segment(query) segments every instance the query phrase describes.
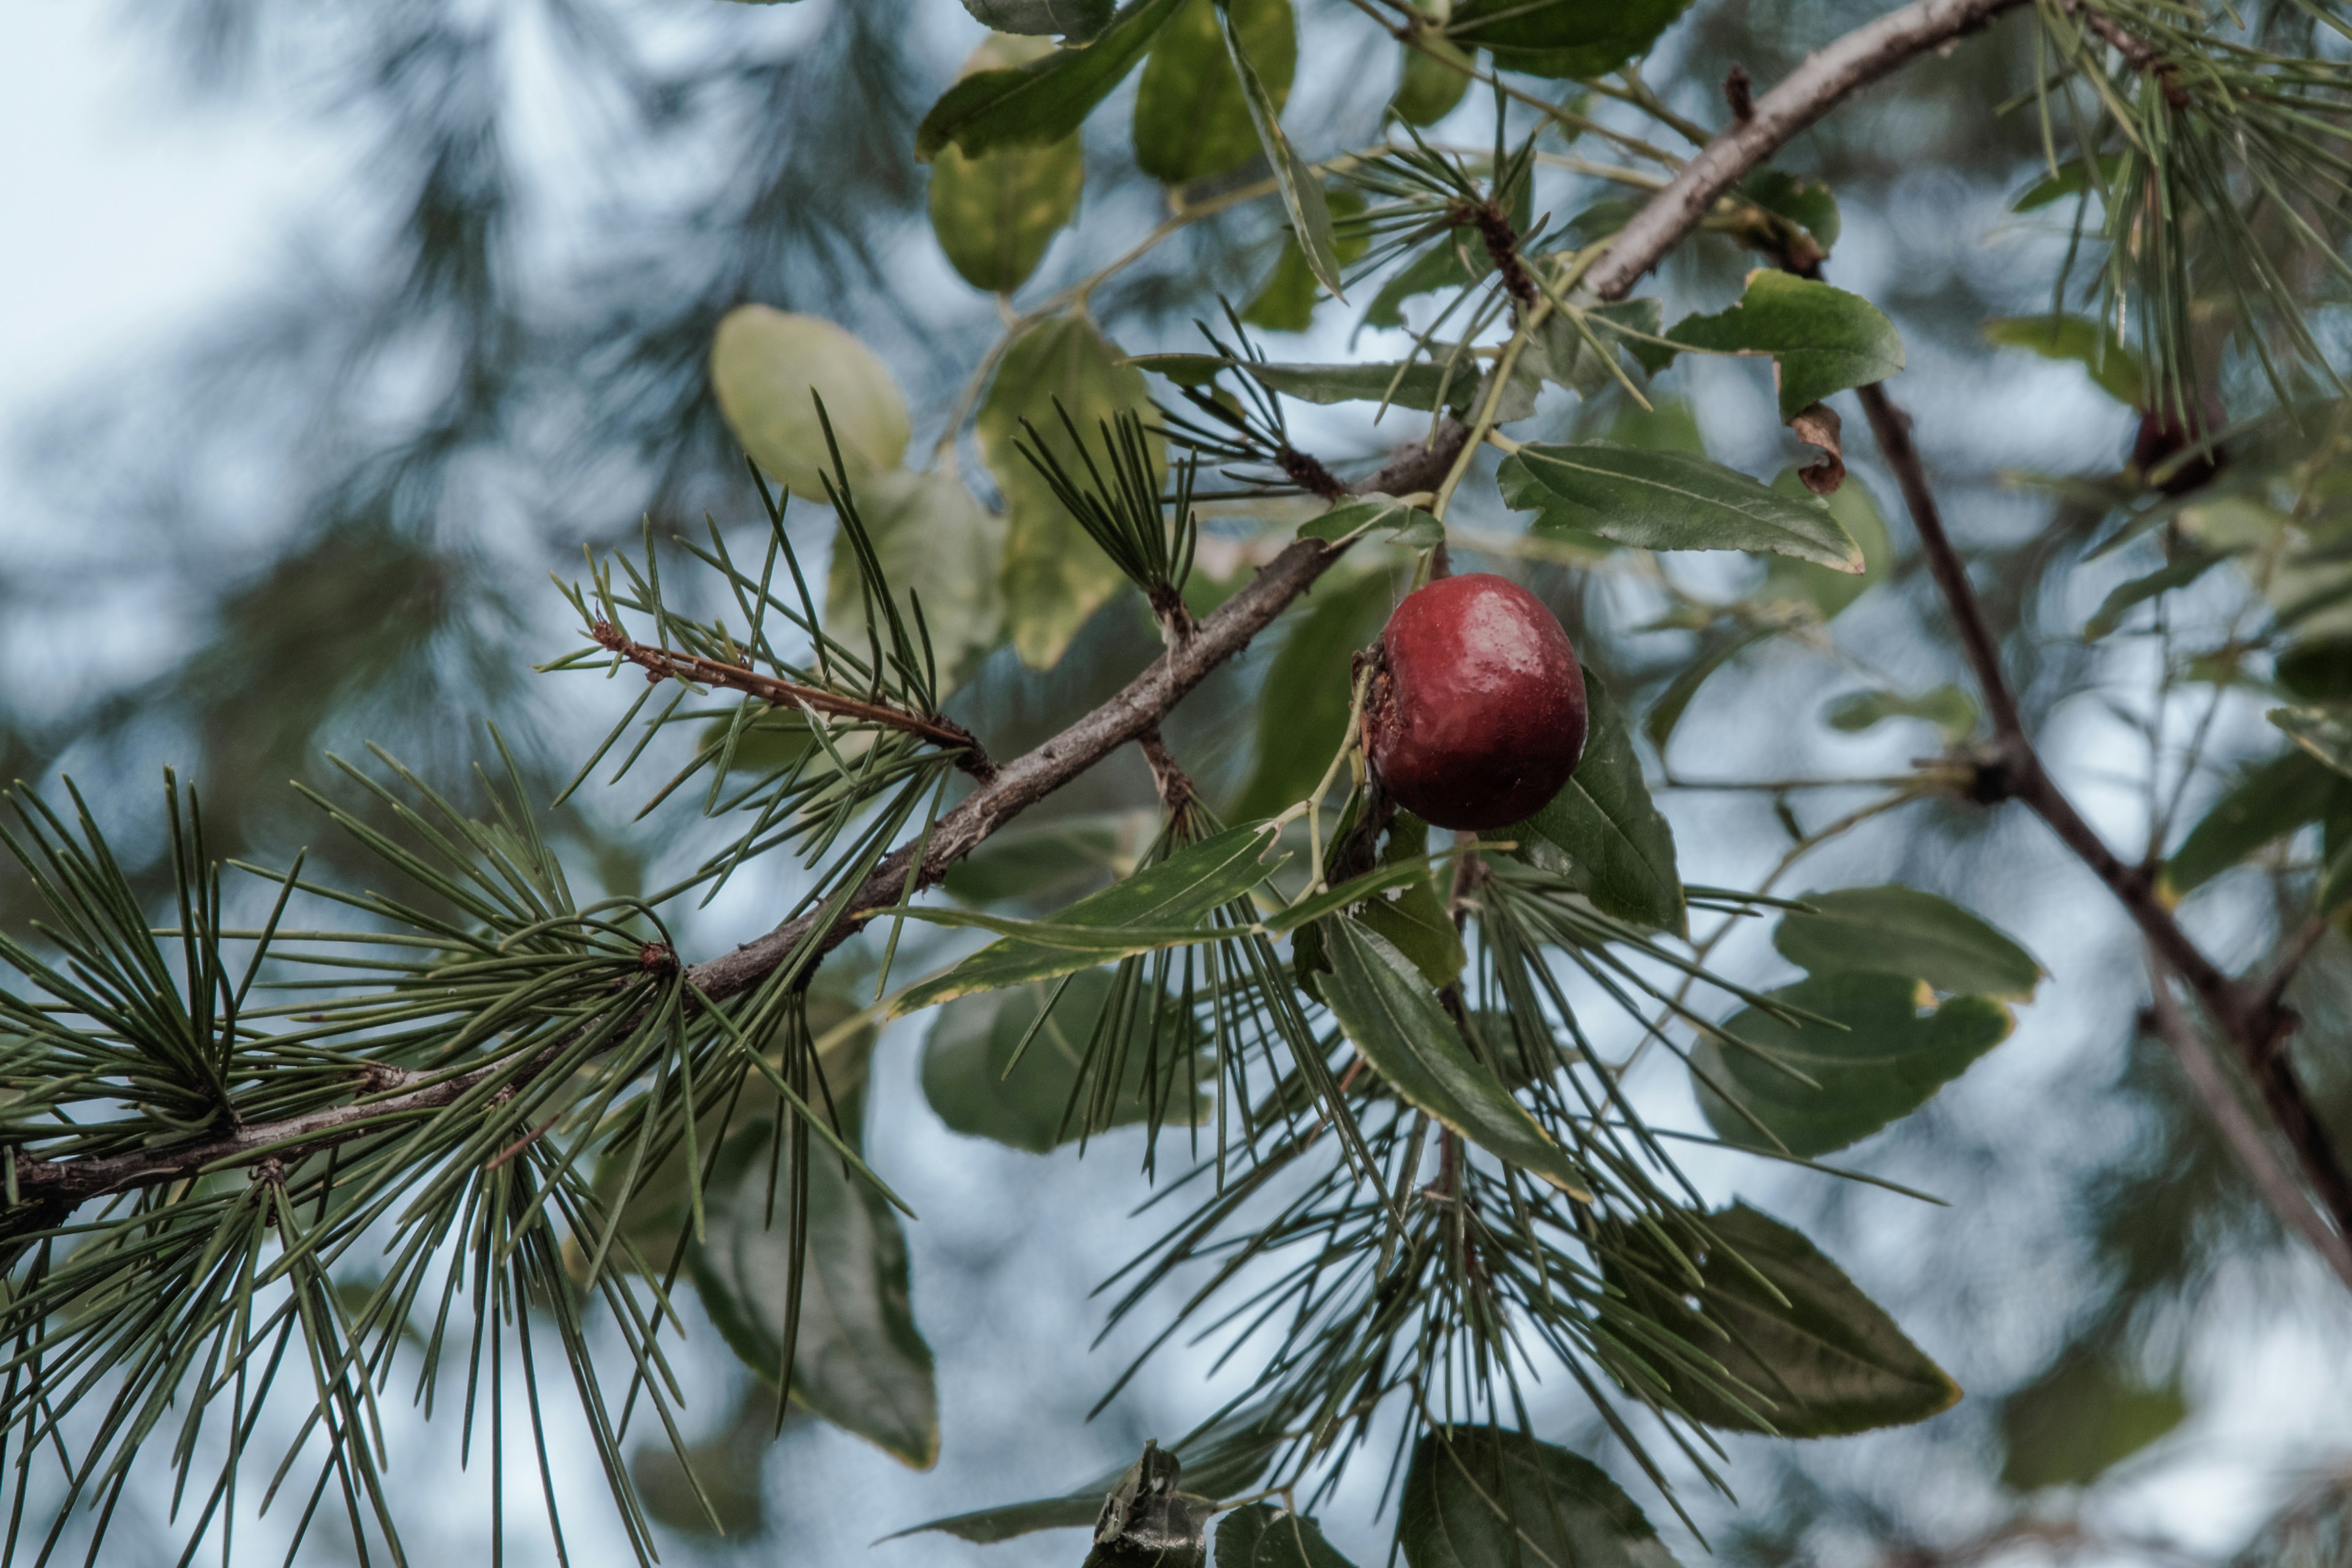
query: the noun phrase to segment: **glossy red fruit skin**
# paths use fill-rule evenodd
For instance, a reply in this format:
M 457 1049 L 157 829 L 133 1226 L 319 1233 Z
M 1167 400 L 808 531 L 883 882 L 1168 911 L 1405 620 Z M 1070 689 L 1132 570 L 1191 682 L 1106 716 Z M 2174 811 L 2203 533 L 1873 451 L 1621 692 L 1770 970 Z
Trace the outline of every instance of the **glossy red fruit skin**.
M 1574 650 L 1558 619 L 1536 595 L 1498 575 L 1472 574 L 1439 579 L 1410 595 L 1396 607 L 1381 637 L 1381 658 L 1367 693 L 1365 721 L 1368 760 L 1384 789 L 1400 805 L 1438 827 L 1479 831 L 1522 821 L 1544 805 L 1565 784 L 1582 754 L 1589 722 L 1583 679 Z

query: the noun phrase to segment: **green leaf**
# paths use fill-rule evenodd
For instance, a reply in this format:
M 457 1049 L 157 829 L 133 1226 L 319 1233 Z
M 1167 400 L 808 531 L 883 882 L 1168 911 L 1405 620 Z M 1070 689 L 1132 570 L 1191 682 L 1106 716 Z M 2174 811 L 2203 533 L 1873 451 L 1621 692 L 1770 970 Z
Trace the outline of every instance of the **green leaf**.
M 1233 172 L 1261 150 L 1248 103 L 1222 37 L 1216 0 L 1186 0 L 1159 35 L 1142 71 L 1133 121 L 1133 137 L 1138 164 L 1146 174 L 1176 186 Z M 1297 30 L 1290 0 L 1231 0 L 1235 26 L 1277 113 L 1286 98 L 1297 63 Z
M 1832 518 L 1856 543 L 1864 562 L 1864 571 L 1857 574 L 1782 556 L 1768 559 L 1764 582 L 1750 597 L 1758 605 L 1801 603 L 1811 605 L 1824 621 L 1833 617 L 1883 577 L 1892 561 L 1891 542 L 1883 513 L 1864 481 L 1849 471 L 1844 483 L 1825 500 Z M 1794 500 L 1809 494 L 1793 466 L 1777 476 L 1771 488 Z
M 855 487 L 858 513 L 866 525 L 885 577 L 901 595 L 911 592 L 919 603 L 943 689 L 954 688 L 971 677 L 1001 637 L 1003 610 L 1000 584 L 1006 530 L 1004 521 L 980 505 L 961 480 L 949 474 L 898 471 L 883 474 Z M 866 635 L 866 607 L 854 554 L 837 543 L 829 570 L 824 624 L 827 633 L 855 647 L 863 647 Z
M 1523 856 L 1539 866 L 1564 856 L 1559 867 L 1602 912 L 1648 927 L 1680 932 L 1686 923 L 1672 832 L 1648 795 L 1630 727 L 1618 706 L 1591 670 L 1585 671 L 1589 733 L 1585 752 L 1567 786 L 1527 822 L 1495 835 L 1520 842 Z
M 1274 331 L 1305 331 L 1311 323 L 1313 310 L 1324 294 L 1294 233 L 1286 237 L 1269 279 L 1241 313 L 1244 322 Z M 1366 209 L 1363 195 L 1351 186 L 1327 187 L 1326 201 L 1334 219 L 1336 252 L 1342 266 L 1352 264 L 1367 251 L 1371 238 L 1370 228 L 1360 221 Z
M 1791 174 L 1769 167 L 1751 172 L 1738 186 L 1738 195 L 1765 210 L 1800 225 L 1826 253 L 1832 249 L 1843 229 L 1835 195 L 1825 183 Z
M 1536 370 L 1543 377 L 1589 398 L 1618 383 L 1611 362 L 1621 346 L 1646 373 L 1661 369 L 1675 357 L 1675 350 L 1649 342 L 1659 334 L 1662 307 L 1658 300 L 1645 298 L 1584 307 L 1581 311 L 1591 336 L 1568 317 L 1556 313 L 1545 320 L 1531 347 Z M 1619 328 L 1643 336 L 1629 339 Z
M 763 1464 L 774 1442 L 776 1415 L 773 1390 L 756 1382 L 746 1386 L 728 1421 L 713 1435 L 686 1449 L 683 1459 L 664 1436 L 639 1443 L 630 1458 L 629 1473 L 648 1514 L 671 1529 L 700 1537 L 714 1533 L 703 1503 L 707 1498 L 719 1531 L 731 1539 L 757 1535 L 765 1528 Z
M 1455 983 L 1466 964 L 1466 956 L 1461 936 L 1434 878 L 1451 875 L 1444 861 L 1434 869 L 1427 864 L 1427 826 L 1410 813 L 1400 811 L 1391 825 L 1381 858 L 1386 872 L 1356 879 L 1333 893 L 1358 887 L 1369 889 L 1402 870 L 1414 873 L 1407 879 L 1380 889 L 1378 895 L 1365 899 L 1353 911 L 1356 917 L 1404 954 L 1433 988 Z
M 1339 915 L 1321 923 L 1331 973 L 1318 978 L 1322 996 L 1350 1041 L 1402 1099 L 1465 1138 L 1580 1199 L 1589 1201 L 1585 1178 L 1572 1159 L 1469 1051 L 1456 1027 L 1412 963 L 1392 945 L 1353 917 Z
M 1011 294 L 1032 275 L 1053 239 L 1076 214 L 1084 182 L 1084 149 L 1076 134 L 1044 143 L 1001 147 L 973 157 L 952 144 L 941 148 L 933 161 L 927 205 L 934 234 L 956 270 L 976 288 Z M 966 66 L 967 74 L 1003 63 L 1018 63 L 1051 51 L 1049 45 L 999 36 L 981 45 Z
M 1784 914 L 1772 940 L 1780 954 L 1814 974 L 1874 973 L 1923 981 L 1939 992 L 1973 994 L 2021 1002 L 2031 1001 L 2044 971 L 2029 952 L 1981 917 L 1932 893 L 1896 884 L 1802 894 L 1809 910 Z
M 1666 334 L 1673 341 L 1705 351 L 1773 356 L 1780 367 L 1780 413 L 1783 421 L 1837 391 L 1884 380 L 1904 369 L 1905 354 L 1899 336 L 1889 320 L 1864 299 L 1822 283 L 1770 268 L 1751 271 L 1741 302 L 1717 314 L 1686 318 Z
M 1471 82 L 1474 64 L 1467 55 L 1444 38 L 1428 37 L 1425 48 L 1403 45 L 1400 82 L 1387 107 L 1389 115 L 1405 123 L 1425 128 L 1443 119 L 1461 102 Z
M 898 468 L 910 440 L 907 402 L 887 365 L 856 337 L 829 321 L 747 303 L 728 312 L 715 330 L 709 363 L 712 389 L 723 417 L 745 450 L 767 475 L 803 500 L 825 500 L 823 479 L 833 468 L 816 403 L 821 398 L 852 483 Z
M 1426 550 L 1444 541 L 1444 527 L 1431 513 L 1383 494 L 1375 493 L 1337 504 L 1326 512 L 1299 525 L 1296 537 L 1322 539 L 1336 542 L 1349 540 L 1365 533 L 1386 532 L 1396 542 L 1416 550 Z
M 2014 1023 L 2006 1006 L 1990 997 L 1959 994 L 1936 1006 L 1918 980 L 1877 973 L 1821 974 L 1769 994 L 1771 1000 L 1824 1016 L 1835 1024 L 1790 1024 L 1750 1006 L 1723 1025 L 1725 1032 L 1771 1056 L 1771 1062 L 1705 1035 L 1693 1052 L 1694 1088 L 1709 1125 L 1728 1143 L 1768 1150 L 1775 1145 L 1755 1124 L 1759 1121 L 1790 1154 L 1808 1159 L 1841 1149 L 1912 1112 L 2005 1037 Z M 1818 1089 L 1790 1076 L 1782 1066 L 1806 1075 Z
M 1834 700 L 1824 710 L 1825 721 L 1833 728 L 1845 732 L 1861 732 L 1892 718 L 1910 718 L 1937 724 L 1949 743 L 1958 745 L 1974 731 L 1979 712 L 1973 698 L 1956 685 L 1946 684 L 1913 696 L 1885 690 L 1852 693 Z
M 997 147 L 1051 143 L 1075 132 L 1093 109 L 1116 88 L 1184 0 L 1128 0 L 1083 48 L 1064 48 L 1018 68 L 978 72 L 961 79 L 934 104 L 918 129 L 916 149 L 918 160 L 929 161 L 950 142 L 973 157 Z
M 2028 188 L 2011 202 L 2011 211 L 2020 213 L 2033 210 L 2067 197 L 2080 195 L 2089 184 L 2087 165 L 2079 158 L 2063 162 L 2054 174 L 2047 175 Z M 2110 154 L 2098 160 L 2103 183 L 2111 186 L 2121 166 L 2121 156 Z
M 1452 229 L 1390 277 L 1373 299 L 1363 318 L 1366 327 L 1403 327 L 1402 301 L 1426 292 L 1475 286 L 1484 281 L 1494 270 L 1491 258 L 1475 229 L 1465 226 Z
M 1634 0 L 1614 6 L 1594 5 L 1591 0 L 1465 0 L 1454 7 L 1446 36 L 1459 47 L 1488 48 L 1499 68 L 1549 78 L 1588 78 L 1612 71 L 1643 52 L 1685 9 L 1689 0 Z
M 1112 16 L 1114 0 L 963 0 L 966 9 L 983 25 L 1000 33 L 1021 35 L 1063 35 L 1069 43 L 1087 43 L 1103 29 Z
M 2121 584 L 2108 594 L 2099 608 L 2084 625 L 2084 637 L 2088 641 L 2097 641 L 2115 631 L 2127 613 L 2137 605 L 2194 583 L 2227 557 L 2184 545 L 2173 561 L 2155 571 Z
M 1573 540 L 1599 539 L 1652 550 L 1732 550 L 1788 555 L 1854 574 L 1864 570 L 1863 552 L 1818 498 L 1790 498 L 1703 457 L 1593 441 L 1564 446 L 1528 444 L 1503 460 L 1497 476 L 1503 498 L 1511 508 L 1539 512 L 1534 526 L 1541 531 Z
M 2352 793 L 2352 784 L 2301 749 L 2290 749 L 2252 767 L 2214 803 L 2165 863 L 2163 885 L 2174 898 L 2183 897 L 2278 839 L 2326 816 Z
M 1191 1494 L 1217 1501 L 1255 1489 L 1269 1460 L 1287 1439 L 1284 1422 L 1257 1406 L 1244 1406 L 1213 1418 L 1170 1447 L 1181 1463 L 1181 1483 Z M 1102 1510 L 1108 1494 L 1129 1469 L 1121 1466 L 1058 1497 L 990 1508 L 918 1524 L 884 1539 L 894 1539 L 934 1530 L 982 1545 L 1046 1529 L 1092 1526 Z
M 1255 764 L 1231 811 L 1237 820 L 1271 817 L 1306 796 L 1322 777 L 1343 740 L 1352 695 L 1351 656 L 1377 638 L 1393 605 L 1390 581 L 1384 570 L 1346 574 L 1352 554 L 1318 581 L 1303 606 L 1284 617 L 1288 629 L 1268 666 L 1255 710 Z
M 1741 627 L 1704 644 L 1698 656 L 1678 674 L 1662 693 L 1644 720 L 1643 730 L 1653 747 L 1663 756 L 1674 729 L 1697 692 L 1710 676 L 1749 647 L 1776 636 L 1781 628 L 1769 624 Z
M 1353 1564 L 1326 1541 L 1317 1522 L 1269 1502 L 1256 1502 L 1230 1512 L 1219 1522 L 1214 1534 L 1214 1568 L 1353 1568 Z
M 1083 1114 L 1065 1120 L 1091 1034 L 1113 994 L 1114 977 L 1100 968 L 1075 973 L 1042 1026 L 1036 1016 L 1055 988 L 1049 984 L 960 998 L 942 1006 L 925 1047 L 920 1078 L 926 1100 L 951 1130 L 1040 1154 L 1077 1139 L 1086 1127 Z M 1193 1060 L 1202 1038 L 1198 1023 L 1165 997 L 1156 1036 L 1149 1011 L 1139 1007 L 1128 1031 L 1125 1080 L 1108 1125 L 1124 1125 L 1149 1121 L 1155 1102 L 1144 1082 L 1148 1061 L 1178 1100 L 1193 1082 L 1183 1076 L 1190 1069 L 1206 1089 L 1214 1064 Z M 1195 1095 L 1200 1111 L 1211 1110 L 1214 1100 Z M 1181 1110 L 1166 1120 L 1187 1125 Z
M 1294 151 L 1279 123 L 1280 104 L 1250 57 L 1248 47 L 1233 13 L 1233 0 L 1214 0 L 1232 65 L 1240 80 L 1247 110 L 1280 192 L 1291 226 L 1310 271 L 1334 297 L 1344 298 L 1330 212 L 1320 182 L 1314 170 Z
M 2032 1383 L 2005 1398 L 2000 1410 L 2005 1456 L 2000 1479 L 2013 1491 L 2029 1491 L 2053 1486 L 2087 1486 L 2111 1468 L 2173 1432 L 2190 1411 L 2178 1375 L 2152 1385 L 2098 1349 L 2074 1345 Z
M 2126 405 L 2139 409 L 2147 405 L 2145 371 L 2138 358 L 2105 324 L 2078 316 L 2054 314 L 2001 319 L 1987 322 L 1981 330 L 1986 340 L 1993 344 L 2030 350 L 2046 358 L 2078 362 L 2089 371 L 2095 385 Z
M 2337 773 L 2352 777 L 2352 709 L 2314 706 L 2273 709 L 2266 716 L 2304 751 Z
M 896 1214 L 866 1184 L 849 1179 L 839 1158 L 820 1148 L 808 1159 L 808 1244 L 793 1362 L 792 1397 L 823 1418 L 869 1440 L 910 1466 L 926 1469 L 938 1458 L 939 1427 L 932 1358 L 911 1313 L 906 1243 Z M 748 1366 L 772 1384 L 778 1371 L 792 1263 L 787 1197 L 780 1192 L 771 1223 L 766 1141 L 745 1140 L 730 1149 L 739 1163 L 732 1180 L 706 1193 L 708 1228 L 705 1244 L 692 1250 L 693 1276 L 714 1325 Z
M 1960 1388 L 1829 1259 L 1799 1232 L 1742 1204 L 1706 1217 L 1716 1244 L 1700 1248 L 1695 1258 L 1701 1282 L 1695 1290 L 1678 1262 L 1659 1256 L 1638 1280 L 1622 1264 L 1610 1271 L 1638 1310 L 1718 1363 L 1724 1377 L 1706 1376 L 1659 1355 L 1649 1363 L 1666 1381 L 1668 1396 L 1689 1416 L 1722 1429 L 1801 1437 L 1835 1436 L 1917 1421 L 1948 1408 L 1961 1397 Z M 1705 1315 L 1688 1310 L 1687 1298 L 1695 1296 Z
M 1084 885 L 1096 884 L 1125 868 L 1120 834 L 1115 819 L 1095 817 L 1033 822 L 1025 817 L 984 841 L 977 850 L 948 869 L 943 884 L 950 895 L 967 904 L 986 904 L 1009 900 L 1033 900 L 1069 895 Z
M 1397 1540 L 1409 1568 L 1676 1568 L 1676 1561 L 1637 1505 L 1600 1468 L 1576 1454 L 1520 1433 L 1493 1427 L 1453 1426 L 1430 1429 L 1417 1440 L 1399 1505 Z
M 1197 925 L 1213 910 L 1244 896 L 1283 861 L 1262 865 L 1258 858 L 1269 844 L 1255 824 L 1234 827 L 1190 846 L 1057 913 L 1055 926 L 1141 932 Z M 1147 951 L 1161 943 L 1139 937 L 1129 944 L 1101 952 L 1043 946 L 1009 938 L 987 945 L 945 973 L 902 994 L 893 1004 L 893 1016 L 901 1016 L 953 997 L 1076 973 L 1113 957 Z
M 1239 367 L 1269 389 L 1315 405 L 1383 401 L 1402 407 L 1432 413 L 1441 406 L 1465 411 L 1477 393 L 1481 378 L 1481 365 L 1467 357 L 1451 367 L 1442 362 L 1418 360 L 1401 364 L 1396 362 L 1305 364 L 1255 363 Z
M 1071 471 L 1084 472 L 1083 462 L 1055 409 L 1056 399 L 1078 431 L 1089 437 L 1120 412 L 1150 413 L 1143 377 L 1087 319 L 1071 313 L 1044 319 L 1023 330 L 1008 345 L 975 419 L 975 434 L 983 456 L 1006 500 L 1009 517 L 1003 577 L 1005 620 L 1016 652 L 1034 669 L 1056 665 L 1081 625 L 1119 591 L 1127 580 L 1114 562 L 1097 546 L 1042 476 L 1014 447 L 1028 419 L 1046 450 Z M 1148 437 L 1154 465 L 1162 462 L 1162 442 Z

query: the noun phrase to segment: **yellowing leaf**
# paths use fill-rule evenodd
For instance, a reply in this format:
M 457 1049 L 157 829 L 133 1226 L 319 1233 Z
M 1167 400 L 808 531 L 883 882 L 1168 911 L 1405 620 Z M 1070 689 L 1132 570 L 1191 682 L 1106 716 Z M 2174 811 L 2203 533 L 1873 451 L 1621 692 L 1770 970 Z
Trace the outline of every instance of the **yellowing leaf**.
M 723 317 L 714 334 L 709 363 L 713 392 L 730 428 L 762 471 L 803 499 L 823 500 L 825 493 L 820 477 L 832 467 L 816 403 L 821 398 L 851 481 L 899 467 L 911 437 L 907 404 L 887 365 L 855 335 L 829 321 L 746 303 Z

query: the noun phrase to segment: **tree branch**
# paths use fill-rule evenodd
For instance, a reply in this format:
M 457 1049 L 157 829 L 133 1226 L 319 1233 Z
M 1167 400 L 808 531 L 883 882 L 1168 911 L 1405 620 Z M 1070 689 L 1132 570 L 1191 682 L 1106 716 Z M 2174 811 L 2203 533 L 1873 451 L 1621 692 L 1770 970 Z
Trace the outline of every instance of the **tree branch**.
M 840 696 L 835 692 L 772 677 L 742 666 L 634 641 L 607 622 L 598 619 L 590 629 L 593 641 L 644 669 L 654 682 L 675 677 L 695 684 L 735 689 L 760 698 L 778 710 L 802 709 L 898 729 L 962 754 L 958 765 L 985 782 L 996 770 L 977 739 L 964 727 L 940 716 L 923 716 L 885 704 Z
M 1719 133 L 1628 222 L 1584 281 L 1602 300 L 1621 299 L 1714 209 L 1716 202 L 1745 175 L 1845 98 L 1916 57 L 1984 26 L 1993 16 L 2024 0 L 1916 0 L 1840 37 L 1808 58 L 1768 93 L 1753 100 L 1752 114 Z
M 1896 477 L 1925 554 L 1981 690 L 1996 732 L 1990 749 L 1978 763 L 1985 799 L 2015 798 L 2031 808 L 2099 879 L 2130 914 L 2162 968 L 2180 977 L 2234 1049 L 2257 1087 L 2274 1127 L 2294 1151 L 2305 1182 L 2331 1218 L 2338 1238 L 2352 1237 L 2352 1177 L 2295 1072 L 2285 1047 L 2297 1017 L 2279 1002 L 2285 974 L 2243 982 L 2226 973 L 2192 941 L 2158 895 L 2148 868 L 2125 864 L 2074 807 L 2049 773 L 2030 738 L 2002 669 L 1998 647 L 1960 558 L 1945 529 L 1905 414 L 1889 401 L 1882 384 L 1858 390 L 1885 458 Z M 2217 1120 L 2228 1114 L 2216 1103 Z
M 1829 44 L 1756 103 L 1753 117 L 1717 138 L 1631 221 L 1586 279 L 1603 299 L 1620 298 L 1702 220 L 1723 192 L 1845 97 L 1909 59 L 1983 26 L 1990 17 L 2025 0 L 1916 0 Z M 1240 652 L 1318 579 L 1344 549 L 1302 540 L 1286 548 L 1245 587 L 1115 697 L 1032 752 L 1000 767 L 935 825 L 915 885 L 928 888 L 993 831 L 1121 746 L 1139 740 L 1209 673 Z M 382 1129 L 398 1118 L 446 1107 L 481 1081 L 488 1069 L 436 1079 L 381 1065 L 367 1069 L 360 1086 L 369 1100 L 190 1142 L 118 1155 L 47 1161 L 16 1154 L 20 1203 L 5 1230 L 16 1234 L 50 1224 L 84 1200 L 257 1161 L 265 1153 L 289 1161 Z M 819 916 L 804 914 L 721 956 L 689 967 L 687 977 L 715 1000 L 739 994 L 769 975 L 816 926 Z M 1349 489 L 1356 494 L 1433 491 L 1447 477 L 1469 434 L 1461 425 L 1442 418 L 1430 442 L 1408 449 Z M 819 942 L 820 954 L 905 897 L 913 850 L 903 845 L 878 863 Z M 744 689 L 740 678 L 757 674 L 721 665 L 736 680 L 674 667 L 662 672 Z M 903 726 L 908 716 L 892 710 L 856 716 Z
M 2329 1226 L 2256 1124 L 2202 1037 L 2172 996 L 2165 967 L 2152 957 L 2150 976 L 2152 1003 L 2141 1017 L 2142 1027 L 2168 1046 L 2183 1073 L 2264 1200 L 2282 1221 L 2303 1237 L 2347 1286 L 2352 1289 L 2352 1242 Z

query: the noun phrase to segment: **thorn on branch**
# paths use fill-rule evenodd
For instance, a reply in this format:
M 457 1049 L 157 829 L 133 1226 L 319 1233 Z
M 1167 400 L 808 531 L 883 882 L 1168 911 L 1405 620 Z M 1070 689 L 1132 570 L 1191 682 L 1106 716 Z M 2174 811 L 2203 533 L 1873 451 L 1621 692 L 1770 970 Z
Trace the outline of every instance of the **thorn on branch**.
M 1751 78 L 1742 65 L 1734 64 L 1726 77 L 1723 89 L 1725 99 L 1736 124 L 1745 125 L 1754 118 L 1754 108 Z

